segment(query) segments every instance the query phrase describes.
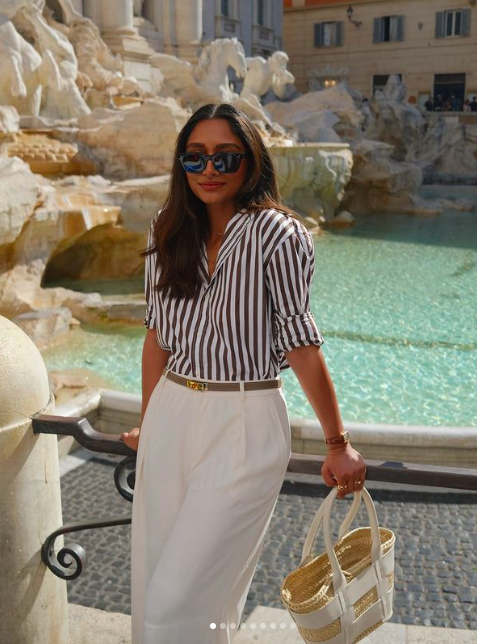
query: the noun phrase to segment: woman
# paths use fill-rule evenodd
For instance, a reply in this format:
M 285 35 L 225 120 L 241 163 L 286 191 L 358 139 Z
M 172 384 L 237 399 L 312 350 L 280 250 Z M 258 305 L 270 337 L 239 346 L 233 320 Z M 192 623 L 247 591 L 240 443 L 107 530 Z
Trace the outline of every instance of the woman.
M 146 252 L 146 335 L 142 359 L 143 394 L 141 427 L 121 435 L 126 444 L 138 450 L 132 521 L 132 614 L 133 644 L 226 644 L 234 640 L 263 543 L 291 455 L 291 435 L 286 403 L 281 388 L 280 370 L 291 367 L 323 426 L 329 448 L 321 473 L 327 486 L 340 485 L 339 498 L 363 488 L 366 468 L 362 457 L 346 440 L 334 390 L 320 349 L 323 339 L 309 310 L 309 290 L 314 268 L 313 237 L 295 214 L 281 203 L 271 158 L 258 131 L 244 113 L 229 104 L 208 104 L 193 114 L 178 136 L 174 156 L 170 188 L 164 207 L 152 220 Z

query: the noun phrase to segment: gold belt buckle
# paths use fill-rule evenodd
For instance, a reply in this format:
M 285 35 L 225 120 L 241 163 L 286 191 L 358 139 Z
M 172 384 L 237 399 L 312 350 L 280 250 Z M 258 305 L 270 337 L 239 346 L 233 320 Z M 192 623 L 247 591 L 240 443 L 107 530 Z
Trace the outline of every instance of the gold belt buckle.
M 199 390 L 203 391 L 208 389 L 208 386 L 206 382 L 202 382 L 191 380 L 187 380 L 186 383 L 187 387 L 191 388 L 192 389 Z

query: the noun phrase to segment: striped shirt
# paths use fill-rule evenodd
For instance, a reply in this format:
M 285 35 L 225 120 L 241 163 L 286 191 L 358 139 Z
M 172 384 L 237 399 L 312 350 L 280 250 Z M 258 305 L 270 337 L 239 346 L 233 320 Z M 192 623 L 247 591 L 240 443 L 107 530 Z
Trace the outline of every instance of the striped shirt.
M 155 253 L 146 256 L 145 275 L 146 315 L 143 324 L 149 329 L 157 328 L 157 340 L 160 347 L 171 352 L 167 364 L 168 368 L 184 376 L 205 380 L 234 381 L 276 378 L 282 370 L 289 368 L 284 352 L 299 346 L 312 345 L 321 346 L 324 340 L 309 309 L 309 292 L 314 269 L 314 245 L 312 235 L 300 221 L 275 209 L 266 209 L 253 213 L 239 211 L 228 222 L 218 254 L 214 272 L 210 279 L 208 271 L 206 243 L 202 242 L 201 262 L 199 267 L 202 283 L 194 297 L 182 299 L 167 296 L 168 289 L 159 293 L 153 290 L 155 271 L 160 269 Z M 148 238 L 148 247 L 153 243 L 153 225 L 160 212 L 151 221 Z

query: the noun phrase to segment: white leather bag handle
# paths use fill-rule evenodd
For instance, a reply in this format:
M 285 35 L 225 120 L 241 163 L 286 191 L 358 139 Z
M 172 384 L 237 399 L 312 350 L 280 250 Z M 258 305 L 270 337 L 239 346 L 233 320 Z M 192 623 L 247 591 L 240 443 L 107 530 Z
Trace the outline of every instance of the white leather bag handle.
M 340 567 L 332 542 L 330 521 L 331 509 L 333 503 L 338 493 L 338 487 L 334 486 L 328 496 L 324 500 L 317 512 L 311 525 L 303 547 L 301 567 L 311 555 L 311 549 L 322 522 L 326 549 L 333 572 L 333 586 L 335 593 L 339 592 L 347 585 L 347 581 Z M 351 515 L 352 511 L 356 513 L 361 501 L 361 497 L 364 498 L 370 522 L 372 539 L 371 558 L 371 565 L 374 565 L 376 561 L 379 561 L 379 567 L 383 572 L 382 551 L 378 520 L 376 510 L 368 491 L 363 486 L 362 490 L 355 492 L 355 500 L 342 525 L 343 527 Z
M 323 516 L 325 498 L 316 513 L 310 528 L 302 550 L 302 558 L 298 568 L 307 563 L 309 559 L 313 558 L 311 555 L 311 550 Z M 355 516 L 361 504 L 361 492 L 357 490 L 354 494 L 354 498 L 351 506 L 339 530 L 339 540 L 344 535 Z
M 340 527 L 338 537 L 338 541 L 348 532 L 349 528 L 357 513 L 361 505 L 362 496 L 360 493 L 359 495 L 355 493 L 353 501 L 351 506 L 347 514 Z

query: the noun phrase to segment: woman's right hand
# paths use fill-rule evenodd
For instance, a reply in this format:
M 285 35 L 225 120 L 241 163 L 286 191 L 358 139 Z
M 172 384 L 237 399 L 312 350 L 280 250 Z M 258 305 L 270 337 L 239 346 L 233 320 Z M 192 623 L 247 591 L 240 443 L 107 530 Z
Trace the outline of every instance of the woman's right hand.
M 120 437 L 120 438 L 127 446 L 136 451 L 138 450 L 139 436 L 140 432 L 140 428 L 136 427 L 129 432 L 123 432 Z

